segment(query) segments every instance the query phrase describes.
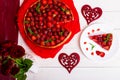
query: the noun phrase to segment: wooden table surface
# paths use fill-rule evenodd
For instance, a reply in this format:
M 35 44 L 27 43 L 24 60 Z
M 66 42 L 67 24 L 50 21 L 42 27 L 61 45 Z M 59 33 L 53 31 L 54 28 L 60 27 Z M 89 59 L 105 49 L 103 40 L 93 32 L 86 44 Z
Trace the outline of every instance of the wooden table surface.
M 118 50 L 113 57 L 106 61 L 102 63 L 95 63 L 86 58 L 81 51 L 79 47 L 79 43 L 78 42 L 81 32 L 80 32 L 74 36 L 70 43 L 66 44 L 63 48 L 63 49 L 59 51 L 55 57 L 56 58 L 50 59 L 52 58 L 44 59 L 43 59 L 35 55 L 29 48 L 25 43 L 22 38 L 20 34 L 19 35 L 19 44 L 24 46 L 25 50 L 26 48 L 26 53 L 29 53 L 29 57 L 34 60 L 34 64 L 30 71 L 28 72 L 28 76 L 27 80 L 90 80 L 120 80 L 120 75 L 119 77 L 120 71 L 120 49 L 119 44 L 120 46 L 120 40 L 119 36 L 120 32 L 120 21 L 119 23 L 120 15 L 120 7 L 119 0 L 73 0 L 76 8 L 78 12 L 79 16 L 81 29 L 83 30 L 85 27 L 87 25 L 85 20 L 81 13 L 81 8 L 84 4 L 88 4 L 92 7 L 101 7 L 103 11 L 103 13 L 101 17 L 97 20 L 93 22 L 96 23 L 105 23 L 114 25 L 114 30 L 116 31 L 116 35 L 118 40 L 118 45 L 114 46 L 119 49 Z M 58 60 L 58 56 L 61 52 L 65 52 L 68 54 L 75 52 L 79 53 L 80 57 L 81 57 L 80 62 L 76 67 L 77 68 L 74 68 L 70 74 L 59 64 Z M 23 1 L 24 0 L 21 0 L 21 5 Z M 75 44 L 73 45 L 71 47 L 71 44 Z

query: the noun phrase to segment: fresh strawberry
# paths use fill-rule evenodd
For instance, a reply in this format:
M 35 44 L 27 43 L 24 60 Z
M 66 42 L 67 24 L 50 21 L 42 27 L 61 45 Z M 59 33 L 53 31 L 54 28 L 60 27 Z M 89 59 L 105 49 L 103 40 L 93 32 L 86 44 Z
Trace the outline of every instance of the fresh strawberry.
M 105 53 L 103 52 L 101 52 L 100 56 L 103 57 L 105 56 Z
M 52 17 L 50 16 L 47 17 L 49 22 L 50 21 L 52 20 Z
M 100 55 L 101 52 L 100 51 L 96 51 L 96 54 L 99 55 Z
M 50 12 L 49 10 L 48 15 L 51 16 L 52 14 L 51 10 Z
M 94 55 L 94 52 L 91 52 L 91 55 Z
M 39 20 L 42 21 L 43 19 L 42 15 L 41 17 L 40 15 Z
M 33 41 L 37 39 L 35 36 L 32 36 L 32 39 Z
M 55 36 L 50 37 L 53 39 L 51 40 L 55 40 Z
M 52 26 L 52 22 L 48 22 L 47 25 L 50 29 Z
M 61 36 L 60 39 L 62 41 L 66 38 L 63 36 Z
M 41 41 L 41 45 L 44 46 L 45 44 L 45 42 L 43 41 Z
M 56 27 L 59 28 L 60 28 L 60 24 L 56 24 Z
M 66 13 L 68 15 L 72 14 L 70 12 L 70 11 L 67 10 Z
M 60 40 L 56 40 L 56 43 L 60 43 L 61 41 Z
M 98 56 L 103 57 L 105 56 L 105 53 L 101 51 L 98 51 L 97 49 L 96 53 Z
M 52 4 L 53 3 L 52 0 L 48 0 L 48 4 Z
M 44 8 L 43 4 L 40 8 L 42 11 Z
M 54 40 L 53 42 L 52 40 L 51 45 L 54 46 L 55 44 Z
M 47 0 L 42 0 L 42 4 L 45 5 L 47 4 Z
M 107 46 L 102 47 L 107 50 L 109 50 L 109 48 L 111 47 Z

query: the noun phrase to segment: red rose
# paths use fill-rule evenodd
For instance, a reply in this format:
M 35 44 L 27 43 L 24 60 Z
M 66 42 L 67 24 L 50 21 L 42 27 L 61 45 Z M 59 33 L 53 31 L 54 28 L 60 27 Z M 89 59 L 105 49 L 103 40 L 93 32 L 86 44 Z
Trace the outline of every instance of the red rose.
M 14 61 L 10 59 L 7 59 L 3 61 L 1 67 L 1 72 L 5 75 L 9 75 L 13 66 L 14 66 Z
M 17 74 L 20 70 L 20 68 L 15 65 L 11 70 L 11 74 L 13 75 Z
M 12 58 L 20 58 L 24 56 L 25 55 L 25 51 L 23 47 L 19 45 L 15 45 L 11 48 L 10 55 Z

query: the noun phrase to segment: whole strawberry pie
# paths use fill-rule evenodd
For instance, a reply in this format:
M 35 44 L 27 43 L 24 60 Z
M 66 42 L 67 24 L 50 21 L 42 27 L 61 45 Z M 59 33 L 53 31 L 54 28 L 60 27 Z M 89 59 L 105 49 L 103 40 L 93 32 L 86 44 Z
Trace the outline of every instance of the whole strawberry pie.
M 72 13 L 68 6 L 62 2 L 58 0 L 40 0 L 39 2 L 39 0 L 34 3 L 28 8 L 24 17 L 24 28 L 26 36 L 30 39 L 28 40 L 30 40 L 37 45 L 41 47 L 48 48 L 55 48 L 65 43 L 66 40 L 70 37 L 71 33 L 71 31 L 70 31 L 66 28 L 65 27 L 66 25 L 65 24 L 69 22 L 74 20 L 73 14 Z

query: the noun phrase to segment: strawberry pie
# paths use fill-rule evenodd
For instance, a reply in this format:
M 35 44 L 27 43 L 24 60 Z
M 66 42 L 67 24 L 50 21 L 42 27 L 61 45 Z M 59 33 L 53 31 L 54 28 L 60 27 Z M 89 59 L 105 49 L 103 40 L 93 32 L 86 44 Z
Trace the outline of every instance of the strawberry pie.
M 112 44 L 113 36 L 111 33 L 105 33 L 107 34 L 103 34 L 93 35 L 89 36 L 89 38 L 101 46 L 103 49 L 108 50 L 109 50 Z
M 61 45 L 65 43 L 66 40 L 70 37 L 71 33 L 71 31 L 70 31 L 66 28 L 65 27 L 66 25 L 65 24 L 69 22 L 74 20 L 73 14 L 72 13 L 70 9 L 67 5 L 62 2 L 58 0 L 42 0 L 38 1 L 32 4 L 30 8 L 28 8 L 24 17 L 24 28 L 26 36 L 34 43 L 41 47 L 48 48 L 56 48 L 56 47 Z M 109 43 L 109 40 L 108 41 Z

